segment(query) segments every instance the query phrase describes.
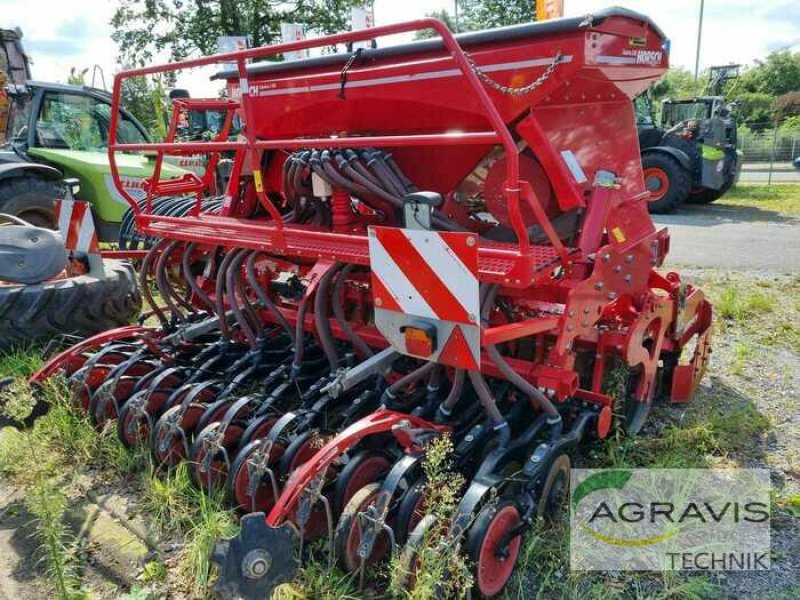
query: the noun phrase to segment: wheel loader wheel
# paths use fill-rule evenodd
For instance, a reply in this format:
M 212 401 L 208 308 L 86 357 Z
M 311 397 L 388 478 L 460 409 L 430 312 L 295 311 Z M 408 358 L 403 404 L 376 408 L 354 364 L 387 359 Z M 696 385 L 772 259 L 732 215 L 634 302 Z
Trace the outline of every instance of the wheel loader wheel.
M 500 500 L 486 505 L 479 513 L 469 532 L 467 540 L 467 550 L 476 570 L 475 585 L 481 598 L 494 598 L 501 592 L 511 577 L 519 554 L 522 539 L 520 533 L 509 540 L 505 539 L 513 529 L 521 523 L 521 515 L 516 503 L 510 500 Z
M 663 214 L 674 212 L 689 195 L 691 187 L 691 174 L 674 158 L 668 155 L 654 152 L 645 154 L 642 158 L 642 165 L 645 187 L 650 194 L 648 201 L 648 209 L 650 213 Z
M 58 229 L 58 223 L 55 216 L 55 200 L 61 196 L 59 186 L 55 181 L 47 180 L 31 176 L 22 176 L 0 181 L 0 212 L 19 217 L 33 225 L 53 229 Z
M 349 501 L 340 518 L 334 534 L 334 553 L 341 568 L 348 572 L 355 572 L 360 569 L 361 561 L 358 553 L 361 542 L 361 532 L 358 520 L 358 514 L 367 510 L 371 503 L 374 503 L 381 489 L 381 484 L 376 482 L 367 485 L 356 493 Z M 381 532 L 376 539 L 372 552 L 365 560 L 365 566 L 370 567 L 386 556 L 390 549 L 391 543 L 386 532 Z
M 48 281 L 32 285 L 0 285 L 0 351 L 6 351 L 21 343 L 48 341 L 63 335 L 78 335 L 83 337 L 130 323 L 141 309 L 141 299 L 133 268 L 125 262 L 106 260 L 103 265 L 106 279 L 99 278 L 91 273 L 65 279 Z
M 557 518 L 566 503 L 569 489 L 569 485 L 571 462 L 568 454 L 560 454 L 552 462 L 540 491 L 536 511 L 537 517 L 553 522 Z
M 719 199 L 730 190 L 734 182 L 734 178 L 732 175 L 719 190 L 710 189 L 702 189 L 692 193 L 687 197 L 685 201 L 692 204 L 709 204 Z

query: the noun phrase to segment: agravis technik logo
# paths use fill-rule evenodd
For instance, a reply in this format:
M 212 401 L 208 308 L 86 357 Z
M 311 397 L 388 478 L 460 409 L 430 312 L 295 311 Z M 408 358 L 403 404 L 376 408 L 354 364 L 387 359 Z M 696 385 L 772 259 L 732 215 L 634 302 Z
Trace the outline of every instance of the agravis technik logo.
M 642 469 L 617 469 L 613 470 L 576 470 L 572 471 L 571 518 L 571 567 L 580 570 L 640 570 L 687 569 L 708 570 L 769 569 L 769 476 L 766 470 Z

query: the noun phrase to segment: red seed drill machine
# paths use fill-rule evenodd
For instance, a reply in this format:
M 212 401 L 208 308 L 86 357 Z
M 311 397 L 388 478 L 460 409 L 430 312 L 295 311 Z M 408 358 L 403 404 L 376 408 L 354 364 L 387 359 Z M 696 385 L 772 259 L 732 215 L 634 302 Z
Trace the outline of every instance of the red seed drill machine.
M 99 426 L 116 419 L 120 439 L 127 447 L 148 444 L 159 463 L 169 466 L 188 460 L 197 486 L 224 491 L 243 513 L 240 536 L 217 545 L 220 597 L 262 598 L 293 576 L 313 539 L 327 536 L 331 552 L 344 570 L 364 569 L 433 526 L 442 529 L 474 565 L 476 593 L 486 598 L 498 595 L 511 576 L 523 536 L 537 518 L 557 509 L 567 487 L 571 452 L 584 440 L 606 438 L 616 420 L 629 434 L 641 430 L 656 395 L 686 403 L 694 393 L 710 353 L 711 307 L 700 290 L 659 269 L 669 249 L 669 232 L 655 229 L 647 211 L 632 100 L 668 68 L 663 33 L 646 17 L 626 10 L 610 9 L 589 15 L 453 36 L 441 22 L 429 19 L 120 72 L 115 79 L 109 154 L 119 194 L 128 198 L 140 233 L 158 240 L 142 264 L 141 283 L 159 325 L 123 327 L 86 340 L 56 357 L 33 378 L 37 383 L 58 372 L 68 376 L 77 400 Z M 226 115 L 219 134 L 209 141 L 177 143 L 173 126 L 164 143 L 120 144 L 116 116 L 125 79 L 224 62 L 238 67 L 221 75 L 229 93 L 222 99 L 176 99 L 184 109 L 220 111 Z M 458 508 L 445 525 L 426 518 L 423 462 L 428 441 L 444 434 L 453 438 L 453 465 L 467 480 Z M 193 174 L 161 181 L 159 168 L 166 155 L 232 156 L 232 172 L 218 212 L 203 211 L 210 182 Z M 435 30 L 437 39 L 289 62 L 250 62 L 285 52 L 424 30 Z M 145 202 L 134 203 L 120 183 L 118 153 L 155 152 L 155 166 Z M 180 218 L 152 210 L 164 198 L 195 198 L 195 208 Z M 608 394 L 609 373 L 625 374 L 621 398 Z M 238 138 L 230 138 L 231 121 L 237 112 L 244 125 Z M 148 284 L 157 287 L 164 304 L 154 303 Z

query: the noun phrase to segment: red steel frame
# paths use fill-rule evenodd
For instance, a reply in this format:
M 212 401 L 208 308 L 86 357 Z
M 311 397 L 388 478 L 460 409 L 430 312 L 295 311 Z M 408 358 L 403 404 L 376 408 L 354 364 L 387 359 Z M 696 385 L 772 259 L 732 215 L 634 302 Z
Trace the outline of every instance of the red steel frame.
M 565 314 L 537 317 L 482 329 L 482 344 L 486 346 L 530 336 L 550 336 L 558 341 L 548 357 L 538 356 L 534 361 L 508 360 L 514 369 L 538 385 L 554 389 L 561 399 L 576 393 L 577 387 L 570 350 L 574 343 L 601 343 L 596 330 L 580 314 L 598 314 L 607 304 L 611 287 L 600 293 L 590 288 L 604 285 L 597 274 L 603 271 L 607 279 L 615 277 L 609 267 L 624 268 L 623 253 L 636 252 L 640 261 L 635 276 L 644 289 L 645 269 L 660 265 L 669 243 L 665 230 L 657 233 L 645 210 L 643 184 L 630 183 L 641 170 L 624 173 L 628 182 L 623 191 L 577 183 L 552 143 L 553 127 L 542 119 L 552 118 L 560 132 L 569 128 L 568 108 L 539 97 L 543 116 L 522 119 L 515 127 L 535 151 L 548 173 L 560 205 L 587 209 L 576 250 L 563 246 L 528 181 L 521 181 L 519 151 L 509 125 L 452 33 L 436 19 L 424 19 L 412 22 L 253 49 L 120 72 L 115 77 L 108 157 L 115 183 L 136 214 L 137 227 L 147 234 L 185 241 L 262 250 L 277 255 L 369 265 L 368 237 L 285 224 L 274 204 L 267 197 L 261 181 L 260 151 L 274 149 L 293 150 L 314 147 L 357 147 L 415 148 L 500 144 L 506 153 L 504 193 L 510 223 L 519 244 L 481 243 L 479 249 L 479 280 L 503 285 L 504 293 L 527 297 L 529 305 L 555 303 L 566 304 Z M 434 59 L 437 68 L 452 60 L 492 131 L 325 137 L 258 139 L 258 118 L 247 73 L 247 60 L 303 49 L 368 39 L 431 28 L 440 35 L 447 56 Z M 116 142 L 121 85 L 128 78 L 222 63 L 236 63 L 241 100 L 178 100 L 175 107 L 228 108 L 225 132 L 214 141 L 174 143 L 175 114 L 167 143 L 123 144 Z M 150 196 L 158 190 L 194 191 L 199 182 L 159 182 L 160 165 L 165 154 L 218 153 L 231 150 L 237 154 L 225 204 L 235 195 L 243 162 L 248 159 L 259 200 L 272 220 L 258 221 L 199 213 L 199 201 L 194 216 L 177 218 L 150 214 Z M 156 151 L 156 170 L 148 188 L 147 208 L 142 212 L 121 184 L 114 153 L 125 151 Z M 554 65 L 560 64 L 562 44 L 574 52 L 601 53 L 606 49 L 597 35 L 607 31 L 621 39 L 634 40 L 647 29 L 623 20 L 610 27 L 602 25 L 561 41 L 546 40 L 546 52 L 555 52 Z M 610 77 L 620 90 L 649 81 L 666 68 L 666 60 Z M 530 244 L 519 202 L 523 201 L 550 240 L 549 247 Z M 226 141 L 231 112 L 238 108 L 244 114 L 244 141 Z M 611 262 L 587 279 L 592 256 L 601 251 Z M 549 277 L 558 264 L 567 268 L 566 278 L 556 285 Z M 626 93 L 603 96 L 612 107 L 627 102 Z M 626 234 L 602 247 L 605 233 L 624 229 Z M 676 314 L 676 303 L 667 298 L 656 310 Z M 500 375 L 492 362 L 484 358 L 480 367 L 489 375 Z M 561 103 L 571 107 L 569 93 L 578 94 L 578 90 L 563 92 Z M 368 335 L 370 345 L 383 346 L 380 336 Z M 594 136 L 609 136 L 609 128 L 590 130 Z M 672 350 L 673 340 L 663 339 L 664 350 Z M 590 115 L 592 108 L 584 103 L 579 109 Z M 595 109 L 604 110 L 599 92 Z M 614 294 L 626 292 L 621 282 Z M 587 92 L 593 84 L 581 81 Z M 648 43 L 661 43 L 658 35 Z

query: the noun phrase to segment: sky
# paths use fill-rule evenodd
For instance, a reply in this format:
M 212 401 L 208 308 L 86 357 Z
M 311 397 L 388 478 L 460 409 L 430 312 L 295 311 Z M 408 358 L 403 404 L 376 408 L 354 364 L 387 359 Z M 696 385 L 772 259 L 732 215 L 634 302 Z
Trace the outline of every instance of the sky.
M 24 33 L 24 45 L 34 61 L 32 68 L 35 80 L 65 81 L 72 67 L 91 69 L 86 82 L 92 83 L 91 70 L 96 63 L 103 69 L 109 87 L 114 72 L 118 69 L 115 61 L 117 49 L 110 37 L 111 29 L 109 23 L 116 4 L 115 0 L 0 0 L 1 26 L 5 28 L 21 27 Z M 772 50 L 788 47 L 800 52 L 800 2 L 792 0 L 706 0 L 700 63 L 701 69 L 711 65 L 735 63 L 748 64 Z M 565 0 L 565 16 L 580 16 L 609 5 L 618 5 L 647 14 L 662 28 L 671 40 L 671 64 L 694 69 L 698 17 L 700 0 Z M 444 8 L 452 10 L 454 0 L 375 0 L 376 25 L 381 25 L 422 17 L 427 12 Z M 206 81 L 205 75 L 197 74 L 182 84 L 201 85 Z M 99 75 L 94 85 L 103 87 Z

